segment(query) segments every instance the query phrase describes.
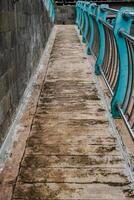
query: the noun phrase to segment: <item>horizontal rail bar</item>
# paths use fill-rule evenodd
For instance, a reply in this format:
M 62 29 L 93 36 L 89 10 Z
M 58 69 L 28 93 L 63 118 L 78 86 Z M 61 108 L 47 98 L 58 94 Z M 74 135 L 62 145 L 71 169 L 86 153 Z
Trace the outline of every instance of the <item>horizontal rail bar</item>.
M 112 25 L 108 24 L 109 23 L 102 21 L 104 20 L 99 19 L 100 22 L 107 27 L 112 30 L 113 30 L 113 29 Z
M 132 36 L 125 32 L 121 30 L 120 29 L 120 33 L 124 36 L 122 37 L 125 37 L 130 41 L 133 43 L 134 43 L 134 36 Z
M 130 132 L 131 136 L 133 139 L 134 141 L 134 134 L 133 130 L 132 130 L 130 125 L 123 111 L 119 105 L 118 104 L 118 108 L 125 123 L 127 127 L 129 132 Z
M 100 70 L 106 84 L 109 90 L 112 97 L 114 96 L 114 94 L 107 80 L 101 67 L 100 66 Z
M 118 11 L 117 9 L 109 8 L 104 8 L 100 9 L 103 11 L 107 11 L 112 12 L 116 14 Z
M 123 13 L 123 16 L 126 17 L 130 17 L 134 18 L 134 12 L 131 12 L 127 11 Z

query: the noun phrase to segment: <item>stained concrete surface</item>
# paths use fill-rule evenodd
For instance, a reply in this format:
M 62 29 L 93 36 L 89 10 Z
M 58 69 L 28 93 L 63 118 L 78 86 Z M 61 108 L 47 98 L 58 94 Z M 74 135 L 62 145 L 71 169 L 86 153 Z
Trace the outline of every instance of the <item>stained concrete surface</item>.
M 56 37 L 49 61 L 47 75 L 42 87 L 33 121 L 31 123 L 31 129 L 30 134 L 27 140 L 25 151 L 20 164 L 18 175 L 14 184 L 13 191 L 12 200 L 43 200 L 48 199 L 59 200 L 77 200 L 81 199 L 86 200 L 125 200 L 134 199 L 130 181 L 127 176 L 127 172 L 125 163 L 115 139 L 112 135 L 112 129 L 106 115 L 106 111 L 102 101 L 98 93 L 95 82 L 93 78 L 92 71 L 85 56 L 74 26 L 69 25 L 65 26 L 59 25 L 57 29 Z

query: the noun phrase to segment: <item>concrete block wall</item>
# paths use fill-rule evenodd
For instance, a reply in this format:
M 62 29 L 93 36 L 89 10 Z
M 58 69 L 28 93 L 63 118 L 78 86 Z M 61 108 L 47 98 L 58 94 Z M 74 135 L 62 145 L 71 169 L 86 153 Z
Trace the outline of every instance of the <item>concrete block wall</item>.
M 11 122 L 12 117 L 23 94 L 29 80 L 38 64 L 40 57 L 48 39 L 51 30 L 53 25 L 50 21 L 48 14 L 43 5 L 42 0 L 18 0 L 14 1 L 10 0 L 0 0 L 0 147 L 6 136 L 8 128 Z
M 75 6 L 73 5 L 74 6 L 70 5 L 68 5 L 58 6 L 57 4 L 56 9 L 56 23 L 59 24 L 75 24 Z

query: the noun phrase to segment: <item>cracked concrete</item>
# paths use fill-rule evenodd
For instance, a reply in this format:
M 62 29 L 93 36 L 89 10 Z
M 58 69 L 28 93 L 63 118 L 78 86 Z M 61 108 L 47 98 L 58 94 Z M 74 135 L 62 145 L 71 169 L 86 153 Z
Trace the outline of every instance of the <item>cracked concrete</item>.
M 89 66 L 78 37 L 74 26 L 69 25 L 65 26 L 59 25 L 57 29 L 56 37 L 49 61 L 46 79 L 43 83 L 36 110 L 34 117 L 31 123 L 30 133 L 27 140 L 25 150 L 20 163 L 17 177 L 11 185 L 13 186 L 12 200 L 43 200 L 47 199 L 58 200 L 104 200 L 130 200 L 134 199 L 133 192 L 131 188 L 131 183 L 127 176 L 126 165 L 115 139 L 112 135 L 112 129 L 106 115 L 106 111 L 97 90 L 92 74 L 91 66 Z

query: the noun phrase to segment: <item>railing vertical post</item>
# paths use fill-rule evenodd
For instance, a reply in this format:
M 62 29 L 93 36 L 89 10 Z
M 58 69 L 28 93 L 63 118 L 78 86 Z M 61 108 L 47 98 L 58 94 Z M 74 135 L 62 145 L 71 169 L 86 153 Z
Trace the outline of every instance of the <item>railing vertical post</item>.
M 79 6 L 79 16 L 78 27 L 80 31 L 80 29 L 82 19 L 82 15 L 81 4 Z
M 122 105 L 125 97 L 127 88 L 128 78 L 129 68 L 128 70 L 129 63 L 129 59 L 128 55 L 127 46 L 125 39 L 122 35 L 121 32 L 121 30 L 125 30 L 125 32 L 129 34 L 132 21 L 132 18 L 130 17 L 124 17 L 124 13 L 127 11 L 133 11 L 134 13 L 134 9 L 132 8 L 121 8 L 118 13 L 116 19 L 114 29 L 114 33 L 117 45 L 119 60 L 119 74 L 116 87 L 115 93 L 112 100 L 111 105 L 111 111 L 114 118 L 119 118 L 120 116 L 120 112 L 118 108 L 118 105 Z
M 90 37 L 88 42 L 87 53 L 89 55 L 91 55 L 91 51 L 94 37 L 94 32 L 93 21 L 91 15 L 95 15 L 96 8 L 96 4 L 94 3 L 90 4 L 90 7 L 88 9 L 88 16 L 89 20 L 90 32 Z
M 75 6 L 76 14 L 76 19 L 75 24 L 78 25 L 79 14 L 79 10 L 77 9 L 79 9 L 78 4 L 79 6 L 79 2 L 76 2 L 76 8 Z
M 105 50 L 105 34 L 103 26 L 101 22 L 100 23 L 100 19 L 101 19 L 106 22 L 107 11 L 104 10 L 104 8 L 108 8 L 108 5 L 107 4 L 103 4 L 99 6 L 97 12 L 96 20 L 98 25 L 99 33 L 100 34 L 99 37 L 99 51 L 96 62 L 95 67 L 95 74 L 97 75 L 101 75 L 100 67 L 102 64 L 104 58 Z
M 80 30 L 80 34 L 83 34 L 81 33 L 82 19 L 82 4 L 81 1 L 78 5 L 78 29 Z
M 84 5 L 82 5 L 81 10 L 81 22 L 80 31 L 80 35 L 84 34 L 83 33 L 84 23 L 84 10 L 83 12 Z
M 78 1 L 77 8 L 77 19 L 76 23 L 78 27 L 79 30 L 80 28 L 80 19 L 81 15 L 80 17 L 81 13 L 79 5 L 79 3 Z
M 80 4 L 79 0 L 76 4 L 76 25 L 78 26 L 78 30 L 80 28 L 80 24 L 78 23 L 80 23 L 80 19 L 81 15 L 80 17 L 81 13 Z
M 86 40 L 88 32 L 89 22 L 88 15 L 88 11 L 90 4 L 91 3 L 86 3 L 84 8 L 84 12 L 85 24 L 83 35 L 82 42 L 85 43 L 86 43 Z

